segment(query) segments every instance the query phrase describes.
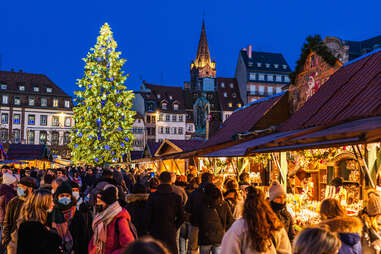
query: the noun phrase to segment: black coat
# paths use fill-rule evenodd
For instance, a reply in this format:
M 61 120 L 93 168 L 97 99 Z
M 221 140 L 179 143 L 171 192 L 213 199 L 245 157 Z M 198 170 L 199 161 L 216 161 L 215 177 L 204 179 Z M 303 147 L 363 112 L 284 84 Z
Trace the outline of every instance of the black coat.
M 144 231 L 145 211 L 146 204 L 149 196 L 149 194 L 128 194 L 126 197 L 127 204 L 126 207 L 127 211 L 129 212 L 131 216 L 132 222 L 136 228 L 139 237 L 143 235 Z
M 199 216 L 197 214 L 200 210 L 200 206 L 202 205 L 205 194 L 205 188 L 207 184 L 208 183 L 201 183 L 198 188 L 191 193 L 188 198 L 188 200 L 185 206 L 185 211 L 190 214 L 191 214 L 190 219 L 190 223 L 194 226 L 198 226 L 196 218 Z
M 30 222 L 25 222 L 20 225 L 18 232 L 17 250 L 17 254 L 28 254 L 32 253 L 47 254 L 51 254 L 62 253 L 62 250 L 60 248 L 61 239 L 58 234 L 47 229 L 44 225 L 39 222 L 35 222 L 29 221 Z
M 147 201 L 145 221 L 145 227 L 150 235 L 155 238 L 163 242 L 171 252 L 173 254 L 177 254 L 176 234 L 177 230 L 182 224 L 184 221 L 184 212 L 180 197 L 172 191 L 171 185 L 167 184 L 162 184 L 158 186 L 157 192 L 151 193 Z
M 195 219 L 197 225 L 199 225 L 199 232 L 198 241 L 199 245 L 220 245 L 225 232 L 229 229 L 233 222 L 233 218 L 231 210 L 229 206 L 226 201 L 222 200 L 214 204 L 207 204 L 205 201 L 199 209 L 200 211 Z
M 70 234 L 72 235 L 73 243 L 73 250 L 75 254 L 88 254 L 88 244 L 90 240 L 91 236 L 90 227 L 91 229 L 91 221 L 87 220 L 86 217 L 90 217 L 90 211 L 86 211 L 82 206 L 81 209 L 76 211 L 69 225 Z M 62 213 L 57 209 L 55 208 L 52 213 L 48 215 L 48 220 L 47 225 L 51 227 L 53 221 L 58 224 L 63 222 L 64 218 Z

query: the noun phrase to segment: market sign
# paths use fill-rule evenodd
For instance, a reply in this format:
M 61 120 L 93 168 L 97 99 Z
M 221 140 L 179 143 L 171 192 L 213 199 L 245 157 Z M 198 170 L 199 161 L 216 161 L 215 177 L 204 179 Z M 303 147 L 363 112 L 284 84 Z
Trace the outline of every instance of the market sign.
M 302 107 L 304 103 L 316 93 L 319 89 L 329 78 L 333 74 L 340 68 L 342 64 L 338 61 L 334 66 L 329 65 L 328 63 L 323 60 L 323 58 L 314 52 L 311 52 L 308 56 L 304 64 L 303 71 L 296 76 L 295 84 L 291 85 L 289 89 L 290 93 L 290 100 L 291 108 L 292 112 L 295 112 Z

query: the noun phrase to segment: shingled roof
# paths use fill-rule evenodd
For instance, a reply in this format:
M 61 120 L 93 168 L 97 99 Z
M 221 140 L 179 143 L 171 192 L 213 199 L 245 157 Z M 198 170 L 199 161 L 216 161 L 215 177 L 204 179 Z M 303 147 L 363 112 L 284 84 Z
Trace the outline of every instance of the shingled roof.
M 19 86 L 21 85 L 25 86 L 25 91 L 20 93 L 36 93 L 32 90 L 36 85 L 40 88 L 39 94 L 46 95 L 51 95 L 69 97 L 71 97 L 66 93 L 53 82 L 44 74 L 34 74 L 21 72 L 7 71 L 0 71 L 0 84 L 7 84 L 7 91 L 15 92 L 19 92 Z M 52 93 L 47 93 L 46 88 L 52 88 Z
M 251 131 L 258 129 L 264 129 L 274 125 L 278 125 L 282 122 L 288 119 L 288 92 L 282 92 L 280 94 L 250 103 L 237 110 L 225 121 L 215 135 L 211 137 L 203 147 L 207 147 L 231 141 L 234 135 Z
M 144 92 L 143 98 L 150 100 L 155 100 L 157 104 L 158 108 L 160 105 L 165 100 L 168 104 L 168 111 L 174 111 L 174 110 L 173 106 L 175 102 L 177 102 L 179 106 L 179 110 L 176 111 L 183 111 L 185 110 L 184 99 L 184 93 L 182 87 L 174 86 L 155 85 L 146 83 L 147 82 L 143 81 L 144 83 L 145 88 L 149 89 L 152 93 L 148 93 Z
M 381 48 L 354 61 L 348 63 L 333 74 L 327 82 L 296 112 L 280 127 L 280 131 L 299 129 L 317 126 L 333 125 L 352 120 L 381 115 Z
M 52 155 L 46 145 L 40 145 L 18 144 L 11 144 L 7 152 L 7 159 L 10 160 L 48 160 L 52 161 Z
M 222 111 L 233 111 L 242 106 L 243 102 L 241 98 L 240 93 L 238 86 L 237 80 L 234 78 L 221 78 L 221 77 L 216 79 L 217 84 L 218 100 L 219 98 L 220 107 Z
M 250 60 L 247 53 L 247 50 L 241 50 L 240 53 L 241 54 L 245 64 L 250 71 L 274 72 L 282 72 L 287 73 L 291 72 L 291 69 L 285 59 L 281 53 L 276 53 L 264 52 L 252 51 L 252 57 Z M 270 66 L 266 68 L 266 64 L 270 64 Z M 278 64 L 278 68 L 275 68 L 275 64 Z M 286 65 L 286 68 L 284 70 L 283 65 Z M 260 63 L 260 66 L 258 66 L 258 63 Z

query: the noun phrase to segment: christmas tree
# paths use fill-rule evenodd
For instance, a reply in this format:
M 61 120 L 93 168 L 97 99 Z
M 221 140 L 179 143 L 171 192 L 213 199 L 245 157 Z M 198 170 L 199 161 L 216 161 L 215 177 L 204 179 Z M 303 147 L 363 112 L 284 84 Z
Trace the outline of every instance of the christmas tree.
M 69 145 L 72 152 L 72 157 L 74 161 L 93 165 L 103 165 L 107 163 L 119 162 L 123 157 L 128 155 L 134 137 L 131 130 L 134 119 L 135 112 L 131 110 L 132 106 L 133 92 L 128 90 L 125 84 L 128 75 L 124 75 L 122 68 L 126 60 L 120 58 L 121 52 L 116 51 L 117 44 L 113 37 L 110 27 L 106 22 L 102 27 L 95 46 L 90 51 L 84 59 L 85 64 L 84 77 L 76 81 L 80 89 L 75 92 L 76 98 L 74 99 L 75 107 L 73 108 L 75 124 L 71 134 L 71 141 Z

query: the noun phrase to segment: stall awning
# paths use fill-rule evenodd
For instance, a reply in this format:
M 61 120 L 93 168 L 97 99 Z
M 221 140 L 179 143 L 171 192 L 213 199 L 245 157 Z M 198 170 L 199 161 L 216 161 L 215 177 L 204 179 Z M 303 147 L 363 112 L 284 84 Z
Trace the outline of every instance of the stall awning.
M 247 149 L 248 150 L 247 154 L 281 151 L 288 151 L 293 150 L 321 148 L 337 146 L 351 145 L 355 144 L 377 142 L 381 140 L 381 117 L 372 117 L 370 118 L 362 119 L 348 122 L 303 135 L 280 142 L 274 142 L 271 144 L 265 144 L 259 148 L 252 147 Z
M 272 134 L 255 139 L 242 143 L 233 146 L 228 148 L 222 149 L 199 157 L 238 157 L 245 156 L 247 152 L 248 149 L 254 147 L 258 147 L 262 145 L 267 144 L 276 140 L 281 140 L 287 137 L 293 137 L 298 134 L 300 135 L 301 131 L 297 130 L 298 131 L 290 131 L 274 133 Z M 305 129 L 307 130 L 303 130 L 302 129 L 303 133 L 311 129 Z
M 22 161 L 7 160 L 2 160 L 1 162 L 0 160 L 0 164 L 4 164 L 2 165 L 7 164 L 28 164 L 28 162 Z

